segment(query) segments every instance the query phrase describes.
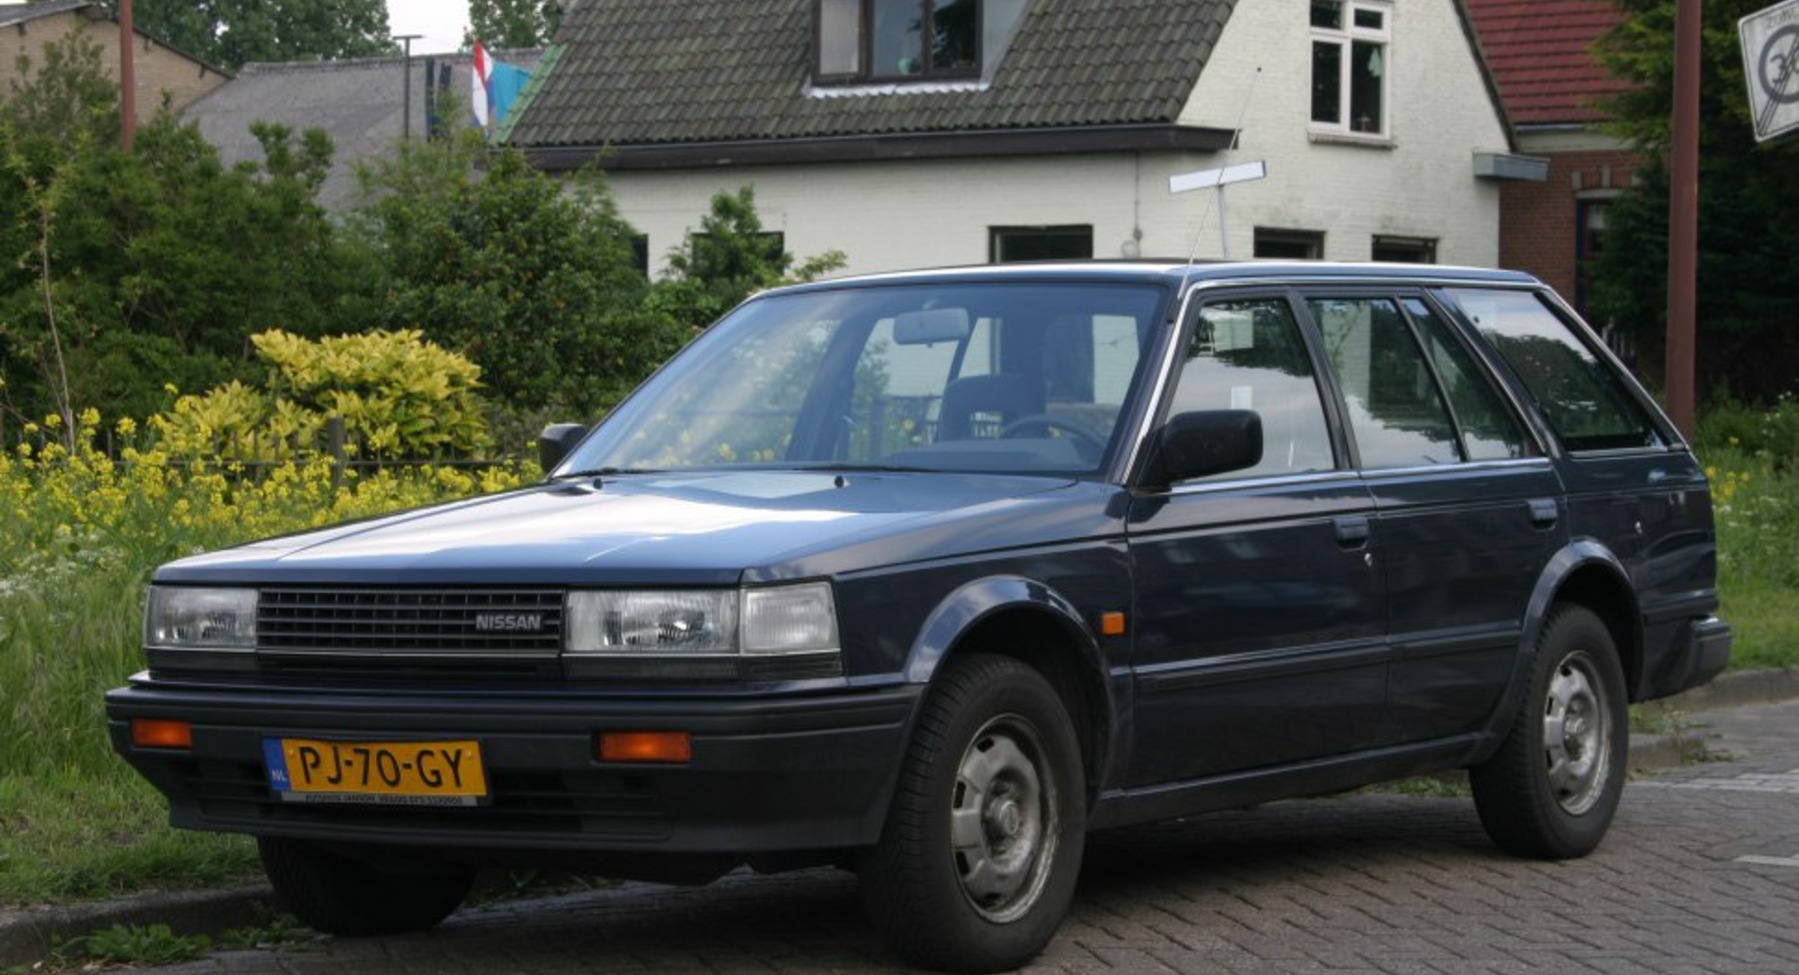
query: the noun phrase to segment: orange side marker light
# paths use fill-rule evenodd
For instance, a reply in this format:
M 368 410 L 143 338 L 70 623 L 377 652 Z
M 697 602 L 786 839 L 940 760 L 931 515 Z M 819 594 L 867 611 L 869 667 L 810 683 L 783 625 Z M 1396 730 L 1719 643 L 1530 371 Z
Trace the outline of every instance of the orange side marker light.
M 1123 635 L 1126 631 L 1126 617 L 1124 612 L 1104 612 L 1100 619 L 1102 636 L 1116 636 Z
M 132 720 L 130 725 L 131 739 L 134 746 L 140 748 L 149 748 L 191 750 L 193 742 L 191 722 L 183 720 L 138 718 Z
M 686 732 L 604 732 L 599 734 L 597 752 L 601 761 L 616 762 L 676 764 L 690 762 L 692 755 L 691 734 Z

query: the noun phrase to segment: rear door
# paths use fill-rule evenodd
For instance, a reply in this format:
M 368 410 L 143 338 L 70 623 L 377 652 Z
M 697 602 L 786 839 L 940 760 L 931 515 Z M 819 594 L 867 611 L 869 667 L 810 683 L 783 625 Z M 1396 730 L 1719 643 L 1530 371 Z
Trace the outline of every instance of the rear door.
M 1373 497 L 1387 600 L 1387 630 L 1395 653 L 1380 744 L 1417 742 L 1476 731 L 1484 725 L 1514 670 L 1528 601 L 1543 568 L 1569 536 L 1557 473 L 1450 321 L 1419 291 L 1384 289 L 1306 291 L 1304 306 L 1320 333 L 1343 404 L 1352 455 Z

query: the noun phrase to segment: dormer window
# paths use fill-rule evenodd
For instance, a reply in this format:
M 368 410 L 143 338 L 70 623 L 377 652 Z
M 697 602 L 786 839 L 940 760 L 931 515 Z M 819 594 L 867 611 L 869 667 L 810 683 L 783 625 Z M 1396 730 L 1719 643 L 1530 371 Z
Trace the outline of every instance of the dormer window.
M 817 0 L 816 80 L 825 83 L 896 82 L 978 77 L 981 73 L 983 48 L 982 0 Z

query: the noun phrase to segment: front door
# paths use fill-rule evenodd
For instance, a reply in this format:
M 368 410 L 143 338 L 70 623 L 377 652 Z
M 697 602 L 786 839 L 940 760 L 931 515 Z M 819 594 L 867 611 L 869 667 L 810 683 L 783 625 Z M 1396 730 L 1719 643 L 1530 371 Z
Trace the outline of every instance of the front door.
M 1317 367 L 1293 304 L 1285 294 L 1238 294 L 1204 301 L 1174 380 L 1169 412 L 1247 408 L 1260 414 L 1264 432 L 1263 460 L 1254 468 L 1181 483 L 1135 498 L 1127 525 L 1137 598 L 1134 616 L 1135 731 L 1129 777 L 1132 787 L 1171 783 L 1352 751 L 1374 742 L 1379 728 L 1387 670 L 1382 582 L 1372 500 L 1360 479 L 1337 463 L 1342 447 L 1331 434 Z

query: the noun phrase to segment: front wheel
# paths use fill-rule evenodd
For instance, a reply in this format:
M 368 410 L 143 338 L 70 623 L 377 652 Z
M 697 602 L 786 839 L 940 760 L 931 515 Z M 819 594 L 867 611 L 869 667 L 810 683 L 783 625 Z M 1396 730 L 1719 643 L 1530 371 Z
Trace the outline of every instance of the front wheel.
M 473 881 L 473 868 L 430 861 L 415 854 L 387 853 L 366 858 L 312 841 L 277 837 L 258 837 L 259 852 L 266 873 L 277 895 L 300 921 L 323 933 L 348 936 L 386 935 L 425 929 L 438 924 L 461 904 Z
M 1035 956 L 1053 935 L 1072 897 L 1085 840 L 1085 788 L 1079 749 L 1067 712 L 1055 691 L 1037 671 L 1011 658 L 974 654 L 950 662 L 927 701 L 905 763 L 882 837 L 861 863 L 861 883 L 868 912 L 895 951 L 916 966 L 959 972 L 991 972 L 1019 967 Z
M 1628 735 L 1627 706 L 1620 664 L 1610 631 L 1599 617 L 1584 607 L 1565 605 L 1551 611 L 1539 640 L 1526 700 L 1499 751 L 1487 762 L 1470 770 L 1470 781 L 1482 826 L 1498 847 L 1514 855 L 1548 859 L 1579 857 L 1593 850 L 1603 838 L 1618 806 L 1627 770 Z

